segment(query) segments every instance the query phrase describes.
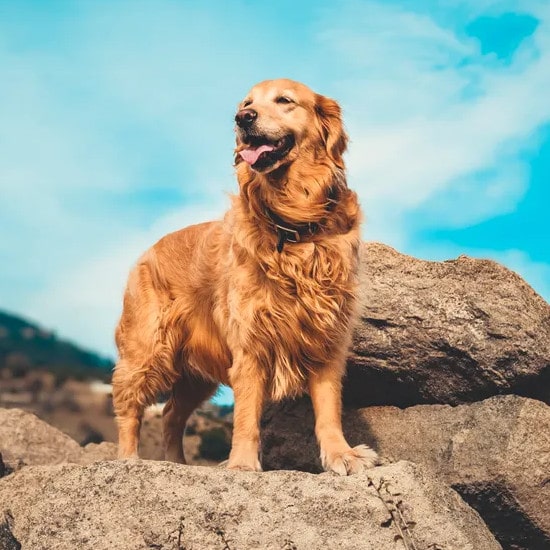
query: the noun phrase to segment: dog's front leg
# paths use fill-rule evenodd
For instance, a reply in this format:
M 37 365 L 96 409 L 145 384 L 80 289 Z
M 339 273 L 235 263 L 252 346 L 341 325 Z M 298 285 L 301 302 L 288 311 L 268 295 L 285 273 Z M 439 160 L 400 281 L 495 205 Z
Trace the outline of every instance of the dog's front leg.
M 229 372 L 229 377 L 234 394 L 235 401 L 232 446 L 227 466 L 230 469 L 256 471 L 262 470 L 259 458 L 260 432 L 260 421 L 264 399 L 265 385 L 264 376 L 256 361 L 248 355 L 242 353 L 235 356 L 234 362 Z
M 361 445 L 351 448 L 343 435 L 341 419 L 341 388 L 344 368 L 343 364 L 330 364 L 314 372 L 309 374 L 309 390 L 315 414 L 315 431 L 320 447 L 321 460 L 324 469 L 342 475 L 354 474 L 365 468 L 373 467 L 377 463 L 378 459 L 376 452 L 366 445 Z

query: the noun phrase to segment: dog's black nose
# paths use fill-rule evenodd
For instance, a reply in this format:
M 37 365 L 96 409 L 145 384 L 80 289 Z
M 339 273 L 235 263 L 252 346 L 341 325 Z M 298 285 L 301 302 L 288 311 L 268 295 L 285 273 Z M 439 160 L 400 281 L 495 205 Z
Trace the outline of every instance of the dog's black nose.
M 252 109 L 242 109 L 237 112 L 235 119 L 236 123 L 240 128 L 245 128 L 250 127 L 257 117 L 258 113 Z

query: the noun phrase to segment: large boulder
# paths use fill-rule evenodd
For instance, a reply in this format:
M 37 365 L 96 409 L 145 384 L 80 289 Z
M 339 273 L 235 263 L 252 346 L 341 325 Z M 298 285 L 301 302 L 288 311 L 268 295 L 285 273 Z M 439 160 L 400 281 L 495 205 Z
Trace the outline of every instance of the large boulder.
M 318 548 L 334 548 L 353 550 L 394 550 L 398 548 L 443 548 L 447 550 L 491 550 L 501 548 L 477 514 L 455 493 L 418 466 L 404 462 L 374 469 L 367 474 L 342 478 L 328 474 L 318 476 L 295 472 L 270 472 L 261 474 L 150 461 L 99 462 L 88 466 L 67 465 L 43 467 L 29 467 L 0 480 L 0 513 L 10 518 L 10 536 L 25 548 L 37 550 L 101 549 L 136 550 L 144 549 L 221 548 L 230 549 L 267 548 L 291 550 Z
M 513 396 L 497 396 L 481 402 L 453 407 L 446 405 L 420 405 L 403 410 L 393 407 L 374 407 L 346 411 L 344 415 L 344 430 L 351 444 L 366 443 L 374 447 L 387 460 L 409 460 L 427 467 L 458 491 L 480 514 L 504 547 L 510 549 L 539 550 L 550 548 L 550 407 L 539 401 Z M 303 470 L 313 472 L 321 471 L 314 433 L 313 412 L 308 398 L 269 407 L 264 416 L 262 449 L 266 468 Z
M 352 406 L 384 405 L 407 406 L 424 403 L 444 403 L 455 404 L 483 399 L 497 394 L 514 393 L 550 402 L 550 306 L 515 273 L 492 261 L 474 259 L 464 256 L 452 261 L 428 262 L 404 255 L 385 245 L 370 242 L 363 247 L 361 281 L 362 310 L 354 338 L 345 387 L 346 402 Z

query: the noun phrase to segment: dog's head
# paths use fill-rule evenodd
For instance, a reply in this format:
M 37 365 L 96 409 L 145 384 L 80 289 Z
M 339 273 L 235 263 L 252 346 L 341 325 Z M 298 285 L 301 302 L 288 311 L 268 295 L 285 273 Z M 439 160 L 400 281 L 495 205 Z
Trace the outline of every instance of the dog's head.
M 267 80 L 254 86 L 239 105 L 235 118 L 237 139 L 236 162 L 245 162 L 256 172 L 269 173 L 282 166 L 289 165 L 303 155 L 322 161 L 327 160 L 339 168 L 343 168 L 342 155 L 347 147 L 347 137 L 342 124 L 340 107 L 334 100 L 315 93 L 303 84 L 288 79 Z

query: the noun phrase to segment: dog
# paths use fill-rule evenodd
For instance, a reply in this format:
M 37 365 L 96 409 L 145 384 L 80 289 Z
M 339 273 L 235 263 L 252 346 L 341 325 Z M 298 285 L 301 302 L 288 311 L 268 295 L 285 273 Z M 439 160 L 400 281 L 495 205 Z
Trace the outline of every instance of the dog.
M 230 469 L 260 471 L 260 420 L 264 403 L 309 392 L 315 415 L 315 428 L 323 468 L 345 476 L 376 465 L 377 453 L 364 444 L 351 448 L 343 435 L 341 421 L 341 388 L 353 325 L 356 320 L 361 213 L 356 194 L 347 187 L 343 157 L 348 143 L 337 102 L 314 92 L 303 84 L 287 79 L 263 81 L 252 88 L 237 109 L 235 163 L 239 192 L 223 220 L 195 225 L 165 236 L 142 256 L 129 276 L 121 319 L 115 333 L 120 357 L 113 375 L 113 398 L 119 433 L 119 458 L 137 457 L 140 424 L 144 408 L 154 402 L 159 392 L 172 391 L 163 413 L 163 442 L 166 460 L 185 463 L 182 443 L 186 422 L 196 407 L 213 394 L 220 383 L 232 386 L 235 401 L 232 445 L 227 465 Z

